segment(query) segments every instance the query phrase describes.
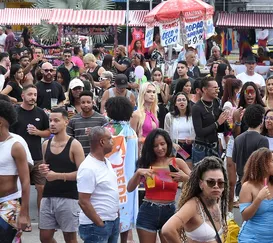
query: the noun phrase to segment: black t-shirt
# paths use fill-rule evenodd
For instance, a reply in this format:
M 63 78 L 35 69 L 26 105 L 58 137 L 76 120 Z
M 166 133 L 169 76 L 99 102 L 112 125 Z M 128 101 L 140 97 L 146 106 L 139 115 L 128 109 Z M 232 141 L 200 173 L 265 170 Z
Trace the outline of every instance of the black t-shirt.
M 30 124 L 34 125 L 37 129 L 43 131 L 48 129 L 49 127 L 49 121 L 48 117 L 44 111 L 40 108 L 39 107 L 35 107 L 31 110 L 26 110 L 21 107 L 22 106 L 17 106 L 16 109 L 18 116 L 17 122 L 10 128 L 11 132 L 13 132 L 23 137 L 27 143 L 34 161 L 38 160 L 42 160 L 42 154 L 41 137 L 33 135 L 30 135 L 27 131 L 27 125 Z
M 17 102 L 22 102 L 22 96 L 21 98 L 22 91 L 22 87 L 20 87 L 18 83 L 14 81 L 10 81 L 6 84 L 12 87 L 12 90 L 8 95 L 12 97 L 17 99 Z
M 253 152 L 258 149 L 264 147 L 269 148 L 269 143 L 267 138 L 255 131 L 246 131 L 235 138 L 233 150 L 232 159 L 236 165 L 237 174 L 238 174 L 240 178 L 243 176 L 244 167 L 248 159 Z
M 194 128 L 196 135 L 196 140 L 198 140 L 202 142 L 209 143 L 217 142 L 218 141 L 218 137 L 217 133 L 220 132 L 224 132 L 224 127 L 225 129 L 224 123 L 217 128 L 219 129 L 216 129 L 216 127 L 215 123 L 218 119 L 222 111 L 220 106 L 220 102 L 216 99 L 213 100 L 213 107 L 209 108 L 205 107 L 201 100 L 200 100 L 193 105 L 192 110 L 192 117 Z M 202 101 L 209 107 L 212 103 L 210 102 Z
M 16 47 L 11 48 L 9 52 L 10 56 L 15 53 L 17 53 L 21 56 L 25 55 L 24 54 L 24 51 L 28 51 L 30 50 L 26 47 L 24 46 L 20 48 Z
M 65 100 L 64 91 L 63 93 L 62 87 L 60 84 L 55 81 L 50 82 L 52 83 L 47 83 L 42 81 L 38 81 L 40 82 L 36 83 L 37 89 L 37 106 L 43 109 L 45 108 L 49 110 L 51 110 L 51 99 L 53 98 L 58 99 L 58 103 L 59 103 Z
M 116 60 L 118 64 L 127 66 L 127 68 L 126 70 L 122 72 L 117 69 L 117 73 L 125 73 L 128 68 L 131 66 L 131 62 L 129 58 L 127 57 L 121 57 L 120 59 L 116 59 Z
M 0 74 L 5 75 L 7 71 L 7 69 L 0 65 Z

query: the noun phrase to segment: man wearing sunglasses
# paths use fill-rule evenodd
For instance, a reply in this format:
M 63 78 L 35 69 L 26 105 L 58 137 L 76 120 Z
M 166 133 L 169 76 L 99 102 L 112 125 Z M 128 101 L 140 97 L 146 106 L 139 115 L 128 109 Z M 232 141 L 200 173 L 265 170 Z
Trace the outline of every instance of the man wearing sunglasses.
M 54 70 L 52 65 L 48 62 L 47 62 L 42 65 L 41 72 L 43 76 L 42 80 L 40 81 L 36 84 L 37 88 L 37 106 L 43 109 L 51 110 L 56 105 L 60 106 L 62 105 L 65 98 L 62 88 L 62 87 L 59 83 L 54 81 L 54 76 L 53 74 Z
M 252 55 L 251 55 L 247 57 L 245 62 L 246 70 L 246 71 L 241 73 L 236 76 L 236 78 L 241 80 L 243 84 L 250 81 L 254 82 L 257 86 L 259 88 L 264 90 L 265 88 L 265 81 L 262 75 L 261 75 L 256 72 L 255 73 L 256 63 L 256 58 Z

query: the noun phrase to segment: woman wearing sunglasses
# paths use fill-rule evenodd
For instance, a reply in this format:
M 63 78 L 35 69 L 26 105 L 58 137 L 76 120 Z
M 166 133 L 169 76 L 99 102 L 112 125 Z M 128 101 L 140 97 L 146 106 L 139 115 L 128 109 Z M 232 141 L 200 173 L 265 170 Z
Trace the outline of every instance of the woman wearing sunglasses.
M 273 150 L 273 109 L 268 109 L 265 114 L 263 128 L 262 135 L 264 135 L 268 140 L 269 144 L 269 148 L 272 152 Z
M 161 243 L 168 243 L 160 233 L 162 227 L 165 223 L 175 212 L 175 198 L 179 182 L 188 180 L 190 174 L 190 170 L 185 162 L 181 159 L 175 159 L 172 155 L 172 142 L 168 133 L 162 129 L 154 129 L 147 137 L 144 143 L 140 158 L 137 163 L 138 168 L 133 176 L 128 183 L 127 189 L 129 193 L 137 188 L 136 187 L 142 182 L 144 183 L 146 192 L 144 200 L 140 207 L 137 219 L 136 227 L 140 242 L 141 243 L 156 243 L 157 233 L 159 233 Z M 170 172 L 170 166 L 172 166 L 177 172 Z
M 222 161 L 214 156 L 211 157 L 205 157 L 192 171 L 189 179 L 184 186 L 178 205 L 178 212 L 172 216 L 162 228 L 162 233 L 167 242 L 178 243 L 184 242 L 191 243 L 201 243 L 205 242 L 216 243 L 220 242 L 217 238 L 221 238 L 226 226 L 226 213 L 228 205 L 228 183 L 227 174 Z M 211 220 L 209 219 L 211 215 Z
M 273 239 L 272 223 L 273 221 L 273 202 L 272 198 L 273 192 L 273 163 L 272 152 L 266 148 L 261 148 L 251 154 L 245 166 L 245 172 L 242 181 L 243 185 L 240 194 L 240 211 L 244 221 L 238 239 L 238 243 L 272 243 Z

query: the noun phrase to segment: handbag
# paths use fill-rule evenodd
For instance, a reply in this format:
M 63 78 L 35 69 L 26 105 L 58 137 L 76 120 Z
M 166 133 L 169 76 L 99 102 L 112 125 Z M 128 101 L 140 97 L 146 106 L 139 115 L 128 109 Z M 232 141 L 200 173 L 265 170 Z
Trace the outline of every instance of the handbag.
M 204 203 L 200 197 L 199 199 L 202 204 L 206 214 L 208 217 L 216 233 L 216 239 L 217 243 L 222 243 L 222 241 L 219 235 L 213 220 L 209 211 Z

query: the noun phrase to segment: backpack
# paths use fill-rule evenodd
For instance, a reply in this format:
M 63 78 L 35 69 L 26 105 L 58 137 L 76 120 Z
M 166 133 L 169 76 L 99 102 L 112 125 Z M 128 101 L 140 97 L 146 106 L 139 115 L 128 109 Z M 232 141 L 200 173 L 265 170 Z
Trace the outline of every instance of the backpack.
M 237 223 L 233 220 L 228 220 L 227 227 L 228 225 L 228 230 L 225 243 L 238 243 L 238 237 L 240 229 L 240 228 Z

